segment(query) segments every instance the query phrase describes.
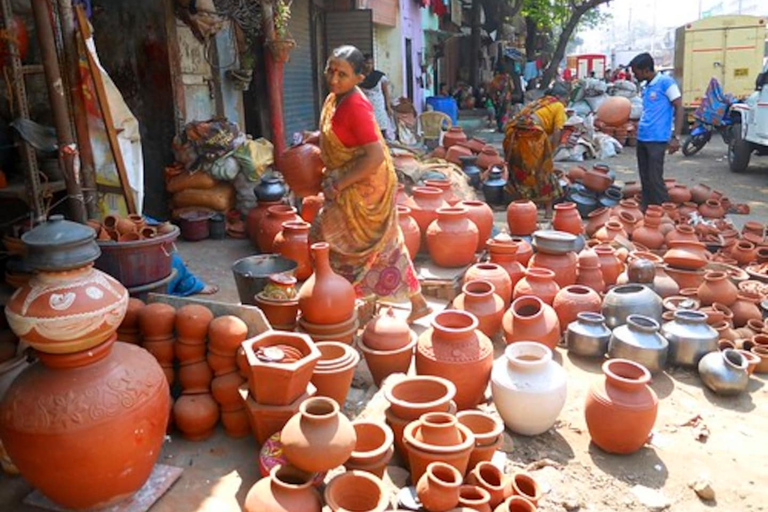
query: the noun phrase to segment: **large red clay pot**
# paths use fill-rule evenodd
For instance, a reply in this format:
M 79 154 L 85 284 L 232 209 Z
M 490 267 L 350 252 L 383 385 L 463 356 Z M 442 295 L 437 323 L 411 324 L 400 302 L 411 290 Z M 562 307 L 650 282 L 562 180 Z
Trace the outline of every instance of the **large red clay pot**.
M 333 272 L 330 265 L 329 256 L 330 247 L 328 243 L 320 242 L 312 245 L 311 249 L 315 266 L 315 272 L 303 285 L 298 293 L 299 305 L 303 316 L 309 322 L 316 324 L 333 324 L 345 322 L 353 316 L 355 309 L 355 292 L 353 286 L 343 277 Z
M 625 199 L 620 201 L 618 206 L 614 207 L 612 210 L 612 216 L 620 217 L 621 213 L 625 212 L 631 215 L 636 222 L 640 222 L 643 218 L 643 212 L 641 211 L 639 203 L 637 201 L 630 199 Z
M 555 204 L 552 225 L 555 230 L 571 233 L 578 236 L 584 232 L 584 227 L 579 213 L 576 208 L 576 204 L 571 202 Z
M 725 216 L 726 211 L 722 205 L 720 200 L 716 199 L 708 199 L 705 203 L 699 206 L 699 212 L 703 217 L 711 219 L 719 219 Z
M 602 243 L 608 243 L 612 241 L 617 237 L 628 238 L 628 234 L 625 230 L 621 223 L 617 220 L 612 219 L 608 221 L 594 233 L 594 238 Z
M 561 333 L 565 331 L 570 323 L 576 320 L 579 312 L 601 312 L 602 300 L 599 294 L 594 290 L 585 286 L 577 285 L 573 285 L 562 288 L 556 296 L 553 303 L 553 307 L 558 317 L 560 323 Z
M 306 280 L 313 272 L 309 245 L 309 232 L 311 225 L 303 220 L 283 222 L 281 231 L 275 236 L 273 244 L 273 251 L 289 259 L 295 261 L 298 265 L 295 271 L 295 277 L 299 280 Z
M 503 300 L 495 292 L 495 287 L 490 281 L 484 280 L 470 280 L 463 285 L 462 292 L 453 301 L 453 308 L 471 313 L 477 317 L 479 324 L 479 329 L 487 336 L 492 339 L 498 332 L 501 326 L 502 317 L 505 310 L 505 306 Z
M 505 309 L 511 303 L 513 287 L 512 281 L 507 271 L 502 267 L 495 263 L 478 263 L 469 268 L 465 274 L 464 279 L 465 284 L 474 280 L 486 280 L 490 282 L 494 285 L 496 294 L 502 299 Z
M 414 187 L 412 190 L 412 197 L 407 206 L 411 208 L 411 215 L 418 225 L 423 238 L 426 236 L 426 232 L 430 224 L 437 219 L 437 210 L 444 207 L 449 207 L 448 203 L 444 201 L 442 191 L 433 187 Z
M 493 239 L 488 242 L 489 258 L 490 262 L 499 265 L 506 271 L 510 278 L 513 290 L 517 282 L 525 276 L 525 267 L 518 259 L 518 251 L 521 246 L 520 243 L 509 240 L 504 241 Z
M 209 340 L 209 347 L 224 354 L 230 354 L 234 357 L 237 350 L 243 341 L 247 338 L 248 330 L 247 324 L 241 318 L 231 315 L 224 315 L 218 317 L 211 321 L 208 332 Z
M 704 276 L 704 281 L 699 287 L 697 292 L 702 306 L 709 306 L 717 302 L 729 307 L 736 302 L 738 294 L 738 290 L 735 285 L 731 282 L 727 273 L 719 271 L 708 271 Z
M 745 326 L 751 320 L 762 320 L 762 314 L 759 307 L 762 297 L 760 294 L 743 291 L 738 293 L 737 299 L 730 307 L 733 314 L 733 325 L 737 328 Z
M 679 241 L 698 242 L 698 238 L 693 227 L 685 224 L 676 225 L 674 229 L 665 235 L 665 243 L 668 244 Z
M 629 121 L 632 104 L 627 98 L 620 96 L 609 96 L 600 106 L 597 111 L 597 119 L 609 126 L 618 127 L 626 125 Z
M 410 343 L 413 334 L 406 321 L 396 316 L 392 307 L 389 307 L 382 313 L 372 319 L 365 327 L 362 337 L 363 343 L 369 348 L 375 350 L 396 350 L 404 347 Z
M 412 216 L 412 212 L 411 208 L 398 204 L 397 209 L 398 224 L 404 238 L 405 244 L 411 258 L 412 259 L 415 257 L 419 250 L 421 243 L 421 233 L 418 224 Z
M 474 261 L 479 238 L 478 228 L 468 217 L 468 210 L 464 207 L 444 207 L 437 211 L 438 218 L 431 223 L 426 233 L 426 241 L 431 259 L 439 266 L 451 268 L 464 266 L 470 264 Z
M 551 254 L 540 251 L 535 253 L 529 262 L 530 268 L 545 268 L 553 271 L 555 275 L 554 280 L 561 287 L 572 285 L 576 283 L 577 277 L 577 273 L 578 257 L 575 252 L 569 252 L 561 254 Z
M 643 225 L 633 230 L 632 235 L 632 241 L 640 244 L 651 250 L 660 250 L 665 243 L 665 236 L 660 230 L 660 216 L 647 213 Z
M 472 408 L 482 400 L 490 375 L 493 358 L 493 346 L 489 338 L 478 330 L 479 323 L 476 317 L 469 312 L 449 310 L 437 314 L 432 321 L 431 327 L 420 336 L 417 344 L 416 361 L 417 374 L 439 376 L 451 381 L 456 385 L 457 391 L 454 399 L 459 410 Z
M 524 296 L 515 300 L 510 308 L 504 315 L 502 325 L 505 340 L 508 344 L 520 341 L 529 341 L 534 340 L 545 345 L 554 350 L 560 339 L 560 326 L 558 317 L 553 308 L 535 296 Z
M 502 167 L 505 163 L 504 159 L 500 156 L 493 146 L 489 145 L 485 145 L 478 156 L 477 166 L 484 170 L 494 166 L 498 167 Z
M 513 300 L 527 295 L 531 295 L 540 299 L 545 303 L 551 305 L 557 293 L 561 289 L 555 280 L 555 274 L 552 270 L 541 268 L 531 267 L 526 272 L 525 277 L 518 282 L 513 291 Z
M 651 378 L 650 372 L 640 364 L 625 359 L 612 359 L 603 364 L 604 381 L 595 384 L 588 394 L 585 409 L 586 422 L 593 443 L 608 453 L 627 454 L 635 452 L 643 447 L 656 421 L 658 406 L 658 399 L 655 393 L 648 385 Z
M 757 257 L 757 248 L 752 242 L 746 241 L 740 241 L 732 246 L 730 253 L 732 258 L 735 259 L 739 266 L 745 266 L 755 261 Z
M 692 195 L 690 190 L 684 185 L 676 184 L 668 190 L 670 201 L 676 204 L 682 204 L 691 201 Z
M 297 214 L 297 210 L 291 206 L 285 205 L 278 205 L 268 208 L 266 217 L 262 219 L 257 235 L 258 246 L 261 253 L 266 254 L 275 252 L 274 247 L 275 236 L 283 230 L 283 223 L 291 221 L 299 221 L 303 222 Z
M 424 186 L 428 187 L 437 188 L 441 190 L 443 194 L 443 198 L 450 206 L 454 206 L 461 200 L 453 191 L 453 187 L 451 181 L 448 179 L 428 179 L 424 181 Z
M 152 356 L 137 346 L 116 342 L 114 336 L 103 343 L 84 351 L 55 355 L 39 352 L 40 362 L 32 365 L 14 380 L 0 406 L 0 433 L 6 450 L 25 479 L 61 507 L 74 510 L 106 508 L 130 496 L 145 484 L 162 449 L 170 407 L 170 395 L 165 375 Z
M 537 228 L 537 207 L 531 200 L 517 200 L 510 203 L 507 209 L 507 221 L 510 234 L 520 236 L 530 236 Z
M 246 220 L 246 230 L 249 239 L 254 247 L 258 248 L 258 232 L 262 221 L 267 214 L 268 209 L 273 206 L 277 206 L 283 204 L 281 201 L 273 201 L 271 202 L 260 202 L 254 207 L 249 210 Z
M 468 218 L 477 226 L 479 234 L 478 242 L 476 252 L 480 252 L 486 248 L 487 243 L 491 236 L 494 221 L 493 212 L 489 205 L 482 201 L 462 201 L 458 204 L 468 209 Z
M 447 149 L 456 144 L 467 141 L 467 137 L 462 128 L 458 126 L 453 126 L 444 134 L 443 139 L 443 146 Z
M 302 197 L 315 195 L 321 192 L 321 183 L 323 175 L 324 164 L 321 157 L 321 151 L 319 147 L 313 144 L 299 144 L 288 149 L 282 153 L 277 161 L 277 165 L 287 184 L 297 196 Z
M 289 465 L 277 465 L 272 468 L 268 478 L 263 478 L 256 482 L 247 493 L 243 508 L 245 512 L 289 512 L 294 511 L 321 512 L 322 506 L 320 497 L 313 484 L 314 474 L 305 472 Z

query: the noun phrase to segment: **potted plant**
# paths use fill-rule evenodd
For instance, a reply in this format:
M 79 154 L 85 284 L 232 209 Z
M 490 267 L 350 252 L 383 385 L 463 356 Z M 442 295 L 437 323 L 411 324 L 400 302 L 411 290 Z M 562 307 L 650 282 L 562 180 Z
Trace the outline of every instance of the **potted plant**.
M 288 62 L 289 58 L 290 52 L 296 45 L 296 41 L 291 36 L 288 30 L 288 26 L 291 15 L 291 5 L 293 0 L 273 0 L 274 37 L 267 40 L 266 44 L 276 62 Z

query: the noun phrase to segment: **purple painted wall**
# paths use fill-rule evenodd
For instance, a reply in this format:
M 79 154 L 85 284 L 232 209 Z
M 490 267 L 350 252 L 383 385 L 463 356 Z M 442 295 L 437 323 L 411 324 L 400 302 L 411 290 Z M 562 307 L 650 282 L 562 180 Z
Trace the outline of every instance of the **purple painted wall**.
M 416 0 L 399 0 L 400 23 L 402 31 L 403 79 L 402 89 L 404 97 L 408 90 L 408 80 L 406 50 L 406 39 L 411 39 L 412 82 L 413 98 L 414 105 L 418 112 L 422 111 L 423 96 L 421 88 L 417 81 L 420 74 L 420 65 L 422 61 L 424 49 L 424 33 L 421 24 L 421 12 L 419 4 Z

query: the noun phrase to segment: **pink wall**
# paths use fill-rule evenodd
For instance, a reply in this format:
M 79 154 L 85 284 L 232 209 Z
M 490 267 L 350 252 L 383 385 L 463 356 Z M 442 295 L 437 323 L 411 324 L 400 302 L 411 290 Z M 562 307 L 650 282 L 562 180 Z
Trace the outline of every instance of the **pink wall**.
M 400 0 L 400 21 L 402 30 L 403 80 L 402 86 L 403 96 L 407 94 L 408 86 L 407 82 L 408 78 L 405 55 L 406 55 L 406 39 L 411 39 L 411 59 L 413 66 L 413 85 L 412 83 L 414 105 L 418 112 L 422 111 L 423 96 L 418 81 L 420 74 L 420 65 L 423 59 L 424 45 L 424 33 L 421 24 L 421 11 L 417 0 Z

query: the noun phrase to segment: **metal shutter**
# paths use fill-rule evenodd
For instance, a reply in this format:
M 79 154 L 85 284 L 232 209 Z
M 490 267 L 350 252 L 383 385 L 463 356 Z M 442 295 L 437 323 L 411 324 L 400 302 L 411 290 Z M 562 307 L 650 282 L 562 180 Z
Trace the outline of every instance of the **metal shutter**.
M 294 0 L 291 10 L 292 15 L 289 26 L 289 31 L 298 44 L 291 53 L 289 62 L 285 64 L 284 73 L 283 98 L 284 120 L 286 140 L 290 143 L 294 132 L 317 129 L 317 115 L 316 96 L 312 55 L 312 45 L 310 23 L 310 11 L 309 0 Z
M 326 13 L 326 56 L 335 48 L 344 45 L 354 45 L 364 54 L 368 53 L 373 54 L 373 31 L 372 10 L 355 10 L 351 11 L 334 11 Z

